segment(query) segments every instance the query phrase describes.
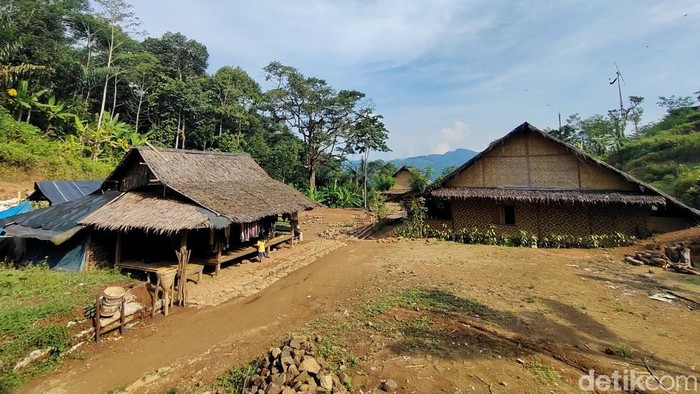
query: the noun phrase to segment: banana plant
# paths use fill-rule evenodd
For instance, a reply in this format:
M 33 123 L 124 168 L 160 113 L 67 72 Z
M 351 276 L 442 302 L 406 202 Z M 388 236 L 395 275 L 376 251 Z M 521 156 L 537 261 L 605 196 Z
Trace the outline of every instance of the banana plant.
M 17 122 L 21 121 L 26 109 L 27 116 L 25 120 L 26 124 L 30 122 L 32 111 L 38 104 L 41 97 L 48 92 L 48 89 L 43 89 L 34 93 L 30 93 L 28 83 L 25 79 L 19 82 L 17 89 L 15 89 L 14 94 L 10 96 L 10 100 L 14 105 L 17 112 Z

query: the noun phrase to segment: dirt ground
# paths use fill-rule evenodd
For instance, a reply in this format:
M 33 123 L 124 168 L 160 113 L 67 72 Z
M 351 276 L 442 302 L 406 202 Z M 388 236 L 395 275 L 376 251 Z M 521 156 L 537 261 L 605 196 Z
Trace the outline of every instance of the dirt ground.
M 222 372 L 252 360 L 292 333 L 315 333 L 329 339 L 356 356 L 359 364 L 348 368 L 356 392 L 378 392 L 381 379 L 395 379 L 402 393 L 445 392 L 455 393 L 552 392 L 579 392 L 577 380 L 591 368 L 598 373 L 629 370 L 645 373 L 644 358 L 655 374 L 696 375 L 700 365 L 699 304 L 679 299 L 666 303 L 649 299 L 649 295 L 668 290 L 700 303 L 700 279 L 655 268 L 630 266 L 621 262 L 623 254 L 644 246 L 604 250 L 554 250 L 468 245 L 437 241 L 325 239 L 313 236 L 329 227 L 349 227 L 361 222 L 358 211 L 314 210 L 306 216 L 304 244 L 275 252 L 266 272 L 265 263 L 227 267 L 220 278 L 204 278 L 201 293 L 190 291 L 205 300 L 199 308 L 178 308 L 168 318 L 158 317 L 104 343 L 86 345 L 79 357 L 67 361 L 50 375 L 29 382 L 19 391 L 36 393 L 129 392 L 163 393 L 174 388 L 179 392 L 208 392 Z M 659 238 L 663 242 L 700 237 L 700 228 Z M 254 279 L 258 275 L 271 274 L 268 280 Z
M 28 191 L 32 191 L 34 187 L 34 181 L 26 180 L 28 181 L 20 181 L 14 182 L 0 181 L 0 200 L 4 200 L 18 197 L 18 191 L 22 198 L 25 198 Z

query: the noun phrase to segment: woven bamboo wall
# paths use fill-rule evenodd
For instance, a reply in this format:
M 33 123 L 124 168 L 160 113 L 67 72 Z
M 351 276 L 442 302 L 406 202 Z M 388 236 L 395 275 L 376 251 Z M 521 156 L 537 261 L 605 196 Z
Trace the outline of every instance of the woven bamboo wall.
M 530 165 L 531 181 L 530 186 L 537 188 L 558 188 L 570 190 L 578 189 L 578 161 L 573 155 L 558 155 L 556 156 L 534 156 L 530 157 Z
M 618 175 L 608 170 L 593 163 L 589 163 L 581 162 L 579 168 L 581 180 L 581 189 L 588 190 L 612 190 L 631 191 L 638 190 L 638 187 L 634 184 L 625 180 Z
M 579 237 L 591 234 L 611 234 L 617 231 L 623 233 L 636 236 L 643 235 L 646 231 L 646 220 L 649 212 L 643 207 L 620 206 L 576 205 L 553 204 L 541 205 L 520 203 L 514 205 L 516 222 L 514 226 L 498 224 L 500 208 L 498 204 L 482 199 L 453 200 L 452 207 L 452 214 L 455 230 L 477 228 L 484 230 L 490 225 L 494 225 L 499 233 L 514 235 L 523 230 L 543 236 L 568 234 Z
M 591 162 L 585 162 L 563 146 L 538 134 L 516 135 L 496 147 L 452 179 L 445 185 L 449 187 L 515 187 L 546 188 L 572 190 L 637 190 L 636 186 L 609 170 Z
M 519 157 L 512 157 L 487 155 L 484 159 L 484 186 L 489 187 L 528 187 L 528 164 L 527 157 L 523 156 Z
M 452 179 L 447 183 L 447 187 L 484 187 L 483 178 L 484 180 L 483 171 L 483 167 L 484 161 L 481 159 L 475 162 L 467 169 L 458 174 Z
M 394 185 L 388 190 L 392 191 L 399 190 L 399 191 L 403 190 L 407 190 L 411 188 L 412 175 L 409 170 L 403 170 L 397 173 L 395 177 L 396 181 Z

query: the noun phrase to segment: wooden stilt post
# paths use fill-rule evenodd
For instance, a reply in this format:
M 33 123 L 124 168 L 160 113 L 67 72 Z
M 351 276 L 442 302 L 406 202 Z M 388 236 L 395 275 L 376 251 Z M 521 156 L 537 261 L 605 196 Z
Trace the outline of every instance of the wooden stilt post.
M 115 267 L 116 267 L 121 263 L 122 253 L 122 235 L 120 231 L 118 231 L 117 234 L 116 242 L 115 259 Z

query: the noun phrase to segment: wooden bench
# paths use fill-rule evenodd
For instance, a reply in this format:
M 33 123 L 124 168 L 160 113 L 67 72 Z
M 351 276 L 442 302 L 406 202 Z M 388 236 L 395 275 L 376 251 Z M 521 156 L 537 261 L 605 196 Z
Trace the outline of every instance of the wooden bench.
M 191 257 L 191 263 L 206 265 L 215 267 L 214 277 L 219 275 L 221 264 L 227 262 L 248 256 L 257 254 L 257 248 L 253 246 L 246 246 L 226 251 L 221 251 L 221 244 L 219 243 L 217 247 L 218 249 L 217 254 L 213 257 Z M 266 242 L 266 247 L 268 251 L 272 247 L 292 240 L 292 234 L 282 234 L 271 239 Z

